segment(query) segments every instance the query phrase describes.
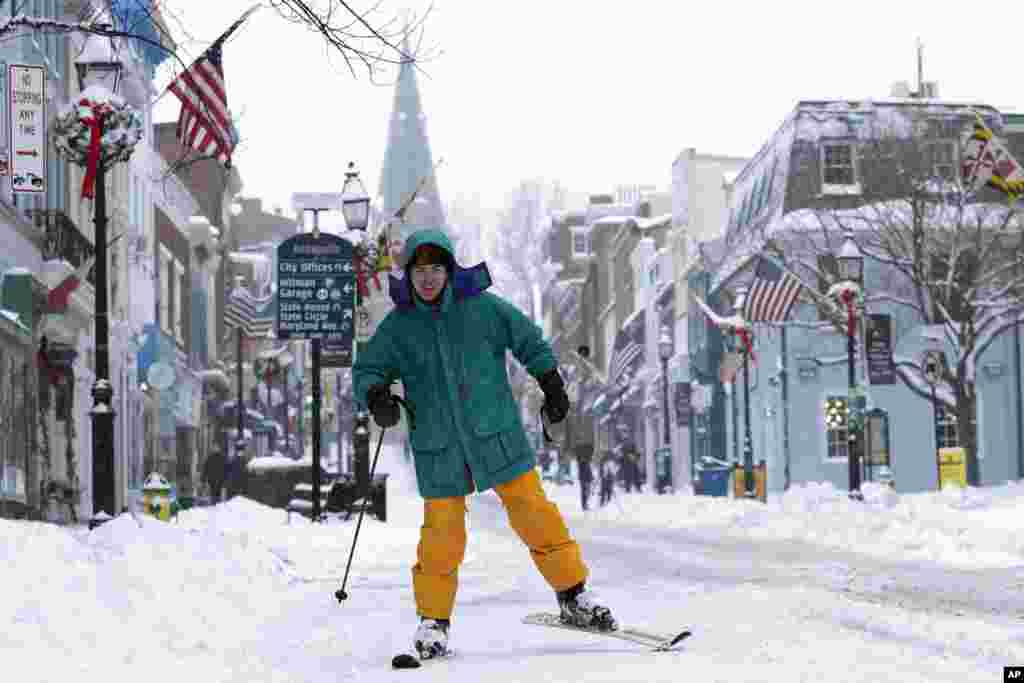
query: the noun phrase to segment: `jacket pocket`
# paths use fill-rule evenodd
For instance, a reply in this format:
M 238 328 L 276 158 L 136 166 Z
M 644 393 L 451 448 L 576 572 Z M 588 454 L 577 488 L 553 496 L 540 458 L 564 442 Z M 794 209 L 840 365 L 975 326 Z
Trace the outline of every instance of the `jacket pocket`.
M 514 465 L 529 456 L 528 454 L 519 449 L 515 437 L 515 429 L 494 433 L 480 442 L 485 456 L 486 469 L 490 475 L 498 474 L 509 467 Z
M 439 487 L 445 488 L 451 486 L 454 481 L 451 471 L 450 457 L 446 448 L 434 449 L 418 449 L 414 446 L 413 451 L 414 464 L 418 483 L 421 491 Z

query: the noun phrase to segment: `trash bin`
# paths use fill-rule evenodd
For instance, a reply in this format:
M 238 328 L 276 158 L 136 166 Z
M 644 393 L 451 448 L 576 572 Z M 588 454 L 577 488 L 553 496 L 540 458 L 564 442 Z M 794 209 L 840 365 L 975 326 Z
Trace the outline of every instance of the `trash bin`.
M 945 447 L 939 449 L 939 490 L 950 486 L 963 488 L 967 486 L 966 465 L 966 450 L 961 447 Z
M 170 485 L 164 477 L 155 471 L 149 475 L 143 487 L 143 513 L 164 521 L 169 521 L 172 511 L 173 498 Z
M 694 492 L 698 495 L 702 495 L 718 497 L 726 497 L 728 493 L 728 487 L 731 470 L 730 468 L 706 467 L 700 470 Z

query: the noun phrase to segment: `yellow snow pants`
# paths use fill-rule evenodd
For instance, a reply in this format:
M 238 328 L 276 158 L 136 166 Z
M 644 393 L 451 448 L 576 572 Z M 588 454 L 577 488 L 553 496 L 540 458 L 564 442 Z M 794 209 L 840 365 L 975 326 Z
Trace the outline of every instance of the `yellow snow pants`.
M 538 473 L 534 469 L 511 481 L 494 487 L 508 514 L 510 525 L 529 549 L 534 564 L 553 590 L 562 591 L 584 581 L 589 574 L 578 545 L 572 538 L 556 505 L 546 498 Z M 417 551 L 417 562 L 412 571 L 414 592 L 418 615 L 425 618 L 448 619 L 452 614 L 457 588 L 459 567 L 463 560 L 466 547 L 466 501 L 464 496 L 424 500 L 424 519 Z

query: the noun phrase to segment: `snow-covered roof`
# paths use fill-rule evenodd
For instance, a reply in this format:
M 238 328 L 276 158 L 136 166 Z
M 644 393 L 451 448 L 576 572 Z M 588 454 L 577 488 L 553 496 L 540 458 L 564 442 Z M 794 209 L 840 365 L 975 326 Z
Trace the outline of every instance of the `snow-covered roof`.
M 728 280 L 752 258 L 762 250 L 769 239 L 780 234 L 828 230 L 836 233 L 847 227 L 855 231 L 870 229 L 883 223 L 891 225 L 909 225 L 913 218 L 913 210 L 908 202 L 901 200 L 888 200 L 866 204 L 855 208 L 837 210 L 798 209 L 771 220 L 759 231 L 737 235 L 729 245 L 719 245 L 728 252 L 712 274 L 711 290 L 715 289 Z M 985 227 L 996 228 L 1002 225 L 1011 209 L 1002 204 L 978 203 L 965 205 L 961 211 L 955 204 L 937 203 L 925 207 L 925 221 L 932 225 L 947 223 L 951 227 L 980 224 Z M 1020 214 L 1013 214 L 1010 218 L 1011 224 L 1021 225 Z M 712 243 L 704 243 L 706 249 Z
M 645 231 L 654 228 L 663 227 L 670 224 L 672 219 L 672 213 L 668 213 L 648 218 L 641 218 L 643 217 L 633 218 L 638 228 Z
M 30 328 L 28 327 L 21 321 L 20 314 L 9 310 L 0 308 L 0 315 L 4 318 L 24 331 L 31 332 Z
M 301 468 L 304 465 L 299 461 L 284 456 L 275 451 L 274 455 L 259 457 L 253 459 L 247 464 L 247 469 L 251 471 L 286 470 L 292 470 Z

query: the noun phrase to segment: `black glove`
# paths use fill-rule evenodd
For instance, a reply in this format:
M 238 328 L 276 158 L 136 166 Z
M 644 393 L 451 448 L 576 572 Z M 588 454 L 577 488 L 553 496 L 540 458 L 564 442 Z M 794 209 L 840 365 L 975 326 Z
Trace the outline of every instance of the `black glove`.
M 400 418 L 399 406 L 394 396 L 391 395 L 387 384 L 375 384 L 368 389 L 367 396 L 368 407 L 376 423 L 384 429 L 392 427 L 398 423 Z
M 564 420 L 569 410 L 570 404 L 563 380 L 556 369 L 552 369 L 537 379 L 545 397 L 545 401 L 542 408 L 550 423 L 555 424 Z

